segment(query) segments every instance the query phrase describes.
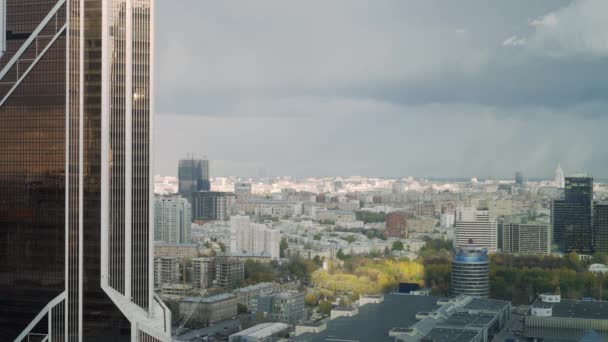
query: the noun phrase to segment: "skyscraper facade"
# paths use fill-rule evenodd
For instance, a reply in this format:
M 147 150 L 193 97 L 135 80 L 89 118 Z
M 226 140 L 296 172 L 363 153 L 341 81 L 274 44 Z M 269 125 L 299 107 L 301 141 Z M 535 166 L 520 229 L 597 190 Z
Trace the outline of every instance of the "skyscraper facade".
M 170 312 L 153 293 L 152 220 L 151 138 L 153 39 L 153 0 L 2 0 L 6 10 L 6 48 L 0 62 L 0 229 L 0 340 L 24 340 L 35 332 L 53 341 L 135 341 L 170 340 Z
M 178 167 L 178 193 L 182 196 L 186 198 L 192 203 L 191 197 L 193 193 L 200 191 L 210 191 L 209 168 L 209 161 L 204 159 L 187 158 L 179 160 Z
M 192 214 L 193 220 L 202 221 L 218 220 L 225 221 L 229 219 L 229 210 L 234 201 L 234 194 L 225 192 L 200 191 L 191 194 L 192 202 Z
M 154 203 L 154 237 L 155 241 L 162 241 L 168 243 L 188 244 L 192 242 L 191 235 L 192 214 L 190 202 L 178 195 L 172 195 L 168 196 L 156 195 Z
M 608 253 L 608 202 L 598 202 L 594 204 L 593 221 L 593 232 L 594 252 Z
M 563 201 L 555 202 L 553 208 L 555 212 L 552 215 L 554 222 L 555 235 L 561 235 L 563 240 L 558 245 L 562 248 L 564 252 L 575 252 L 583 254 L 591 254 L 593 245 L 592 218 L 593 210 L 592 206 L 593 198 L 593 178 L 585 175 L 579 175 L 565 178 L 565 193 Z

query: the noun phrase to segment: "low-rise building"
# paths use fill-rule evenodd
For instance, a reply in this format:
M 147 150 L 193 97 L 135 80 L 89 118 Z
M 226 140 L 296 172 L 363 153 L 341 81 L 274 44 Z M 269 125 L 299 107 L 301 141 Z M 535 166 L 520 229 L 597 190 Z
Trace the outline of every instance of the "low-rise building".
M 532 305 L 526 314 L 524 320 L 525 328 L 565 329 L 582 330 L 593 330 L 603 332 L 608 332 L 608 301 L 596 301 L 574 300 L 562 299 L 560 294 L 541 294 Z
M 268 282 L 264 282 L 256 284 L 234 290 L 233 292 L 237 297 L 237 302 L 248 307 L 250 304 L 251 299 L 256 297 L 264 292 L 268 292 L 273 289 L 273 284 Z
M 250 301 L 250 311 L 255 314 L 261 314 L 265 317 L 275 321 L 283 322 L 291 324 L 295 324 L 306 319 L 306 314 L 304 300 L 305 295 L 303 292 L 293 291 L 275 291 L 268 293 L 264 293 L 252 298 Z
M 180 312 L 184 315 L 195 315 L 204 316 L 198 319 L 201 319 L 210 322 L 215 322 L 237 316 L 237 300 L 235 295 L 228 293 L 221 294 L 209 297 L 185 297 L 180 302 Z

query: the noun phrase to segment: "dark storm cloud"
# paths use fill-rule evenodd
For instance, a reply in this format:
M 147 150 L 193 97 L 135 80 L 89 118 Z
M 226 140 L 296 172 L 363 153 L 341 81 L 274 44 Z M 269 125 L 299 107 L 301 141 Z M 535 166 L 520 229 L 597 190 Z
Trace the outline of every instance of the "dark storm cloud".
M 518 168 L 533 176 L 548 175 L 559 160 L 568 168 L 605 174 L 608 161 L 597 148 L 606 125 L 605 117 L 608 100 L 608 40 L 608 26 L 601 17 L 606 3 L 600 0 L 554 1 L 345 1 L 158 1 L 157 73 L 158 145 L 157 172 L 175 175 L 175 159 L 188 152 L 204 153 L 217 160 L 215 174 L 253 175 L 262 166 L 274 174 L 314 175 L 361 174 L 384 176 L 420 175 L 453 176 L 485 175 L 506 176 Z M 585 135 L 568 134 L 569 128 Z

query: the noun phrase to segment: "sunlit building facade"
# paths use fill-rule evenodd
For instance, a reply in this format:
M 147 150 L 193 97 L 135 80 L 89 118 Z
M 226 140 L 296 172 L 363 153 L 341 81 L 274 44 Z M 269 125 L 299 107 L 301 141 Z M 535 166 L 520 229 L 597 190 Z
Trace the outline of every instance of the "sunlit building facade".
M 0 9 L 5 9 L 6 46 L 0 61 L 0 227 L 0 341 L 18 340 L 79 341 L 170 341 L 170 313 L 153 292 L 153 211 L 151 166 L 152 130 L 153 0 L 0 0 Z

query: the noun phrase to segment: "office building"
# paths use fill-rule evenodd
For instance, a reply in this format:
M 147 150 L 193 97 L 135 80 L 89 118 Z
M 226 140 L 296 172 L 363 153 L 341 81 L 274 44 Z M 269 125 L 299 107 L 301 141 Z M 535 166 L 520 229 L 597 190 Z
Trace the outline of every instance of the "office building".
M 252 285 L 234 290 L 234 292 L 237 297 L 238 303 L 244 305 L 248 307 L 252 298 L 256 297 L 264 292 L 268 292 L 274 288 L 273 284 L 268 282 L 263 282 Z
M 0 65 L 0 225 L 0 304 L 0 341 L 20 340 L 34 331 L 45 335 L 40 339 L 74 341 L 170 340 L 170 314 L 153 292 L 153 222 L 151 133 L 153 102 L 154 5 L 152 0 L 126 1 L 112 0 L 2 0 L 3 35 L 7 38 Z
M 593 221 L 593 233 L 594 253 L 608 253 L 608 202 L 598 202 L 594 204 Z
M 251 223 L 249 216 L 237 215 L 230 218 L 231 228 L 231 253 L 235 254 L 246 253 L 252 253 L 253 255 L 268 256 L 273 259 L 280 259 L 280 246 L 281 234 L 279 230 L 270 228 L 264 224 Z
M 462 207 L 457 209 L 455 221 L 455 232 L 454 247 L 473 247 L 486 248 L 491 254 L 497 251 L 497 223 L 496 219 L 492 218 L 488 209 L 484 208 L 480 209 L 473 207 Z
M 585 175 L 579 175 L 565 178 L 565 187 L 564 198 L 552 202 L 551 220 L 554 238 L 554 242 L 559 249 L 567 253 L 573 251 L 582 254 L 591 254 L 593 245 L 592 217 L 593 185 L 593 178 Z
M 274 292 L 264 293 L 252 298 L 250 301 L 249 309 L 254 314 L 260 313 L 266 318 L 275 321 L 291 324 L 296 324 L 306 319 L 306 315 L 304 299 L 305 295 L 303 292 L 293 291 L 278 291 Z
M 234 193 L 221 192 L 201 191 L 192 194 L 192 210 L 193 220 L 198 221 L 207 221 L 218 220 L 225 221 L 229 219 L 229 211 L 234 199 Z
M 252 185 L 253 184 L 249 183 L 238 182 L 234 184 L 234 192 L 237 200 L 242 201 L 244 201 L 250 198 L 252 194 Z
M 154 211 L 155 218 L 154 221 L 154 240 L 169 243 L 187 244 L 191 243 L 191 228 L 192 216 L 190 203 L 184 198 L 180 196 L 159 196 L 155 196 Z
M 179 266 L 179 262 L 178 258 L 174 257 L 160 257 L 155 259 L 155 274 L 154 272 L 155 286 L 156 288 L 160 288 L 164 284 L 176 284 L 179 282 L 180 274 Z
M 454 295 L 464 295 L 482 298 L 488 298 L 490 291 L 489 268 L 490 261 L 486 249 L 473 247 L 455 248 L 452 262 L 451 287 L 451 293 Z
M 209 168 L 209 161 L 205 159 L 201 159 L 190 157 L 191 158 L 180 159 L 178 163 L 178 193 L 183 197 L 187 199 L 192 203 L 191 194 L 201 191 L 210 191 Z
M 498 225 L 498 235 L 499 247 L 502 253 L 517 254 L 549 255 L 551 252 L 551 242 L 550 227 L 548 223 L 544 222 L 528 221 L 524 218 L 516 216 L 503 218 Z
M 406 212 L 399 211 L 389 212 L 386 216 L 384 235 L 385 237 L 404 238 L 408 238 L 407 222 L 408 216 Z

